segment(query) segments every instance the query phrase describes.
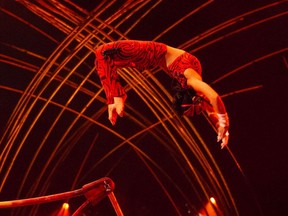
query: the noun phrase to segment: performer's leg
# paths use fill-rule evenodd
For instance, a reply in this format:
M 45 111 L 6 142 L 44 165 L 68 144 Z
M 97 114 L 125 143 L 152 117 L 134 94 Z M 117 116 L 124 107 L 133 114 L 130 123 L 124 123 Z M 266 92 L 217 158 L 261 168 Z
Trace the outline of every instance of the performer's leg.
M 113 59 L 108 56 L 105 56 L 103 52 L 108 48 L 109 50 L 109 47 L 105 47 L 105 45 L 103 45 L 98 48 L 95 53 L 96 55 L 95 66 L 99 76 L 105 92 L 107 100 L 107 104 L 111 104 L 114 103 L 113 97 L 121 97 L 125 95 L 126 94 L 123 87 L 121 86 L 117 72 L 117 68 L 114 63 Z

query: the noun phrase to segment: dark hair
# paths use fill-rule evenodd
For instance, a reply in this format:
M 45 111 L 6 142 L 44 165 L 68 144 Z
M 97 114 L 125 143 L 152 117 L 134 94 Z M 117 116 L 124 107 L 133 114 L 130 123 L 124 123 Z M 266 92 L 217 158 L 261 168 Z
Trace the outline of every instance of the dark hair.
M 172 105 L 174 109 L 177 113 L 179 115 L 183 115 L 183 114 L 186 110 L 190 108 L 190 105 L 194 104 L 196 101 L 195 100 L 195 96 L 197 96 L 197 95 L 194 89 L 190 88 L 182 88 L 180 84 L 178 82 L 173 88 L 174 95 L 173 96 L 173 105 Z M 202 101 L 198 101 L 196 102 L 201 102 Z M 198 96 L 200 99 L 202 98 Z M 186 106 L 183 106 L 184 105 Z

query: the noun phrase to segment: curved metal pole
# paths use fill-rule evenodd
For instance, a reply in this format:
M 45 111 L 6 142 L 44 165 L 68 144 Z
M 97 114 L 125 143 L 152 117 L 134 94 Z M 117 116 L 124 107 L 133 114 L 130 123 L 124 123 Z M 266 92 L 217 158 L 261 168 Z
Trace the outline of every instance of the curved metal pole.
M 17 200 L 5 201 L 0 202 L 0 208 L 11 208 L 24 206 L 33 205 L 61 200 L 68 199 L 83 195 L 88 199 L 77 209 L 73 216 L 79 215 L 89 204 L 95 205 L 107 196 L 108 196 L 117 215 L 118 216 L 124 216 L 113 192 L 115 185 L 113 181 L 109 177 L 105 177 L 85 185 L 80 189 L 67 192 L 50 195 L 32 198 L 24 199 Z
M 25 199 L 15 200 L 8 201 L 4 201 L 0 202 L 0 208 L 8 208 L 19 207 L 24 206 L 33 205 L 50 202 L 71 198 L 83 195 L 83 189 L 79 189 L 73 191 L 56 194 L 38 197 Z

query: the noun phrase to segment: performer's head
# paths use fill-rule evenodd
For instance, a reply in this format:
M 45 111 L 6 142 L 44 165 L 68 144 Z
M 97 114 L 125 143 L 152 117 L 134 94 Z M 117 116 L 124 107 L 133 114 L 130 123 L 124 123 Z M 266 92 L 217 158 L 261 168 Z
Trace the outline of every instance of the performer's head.
M 195 104 L 202 102 L 200 101 L 201 97 L 198 96 L 194 90 L 195 89 L 189 88 L 183 88 L 179 85 L 175 85 L 177 86 L 173 88 L 174 92 L 173 101 L 173 107 L 175 111 L 176 111 L 178 115 L 182 116 L 192 105 L 195 106 Z

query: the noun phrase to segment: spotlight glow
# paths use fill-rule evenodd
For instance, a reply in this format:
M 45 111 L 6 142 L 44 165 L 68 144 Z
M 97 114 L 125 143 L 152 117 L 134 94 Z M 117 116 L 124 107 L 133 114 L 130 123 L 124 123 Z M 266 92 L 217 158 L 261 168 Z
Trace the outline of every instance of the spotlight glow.
M 215 205 L 216 203 L 216 201 L 214 197 L 211 197 L 210 200 L 211 203 Z
M 66 210 L 70 209 L 69 208 L 69 204 L 67 203 L 63 203 L 62 208 Z

